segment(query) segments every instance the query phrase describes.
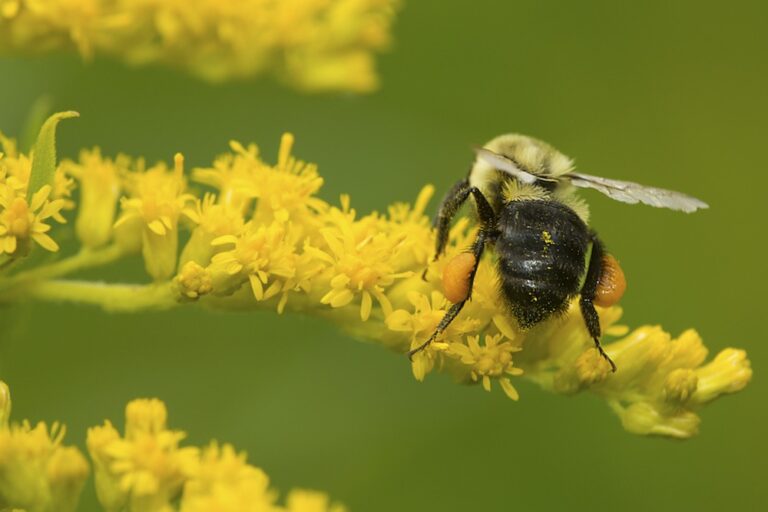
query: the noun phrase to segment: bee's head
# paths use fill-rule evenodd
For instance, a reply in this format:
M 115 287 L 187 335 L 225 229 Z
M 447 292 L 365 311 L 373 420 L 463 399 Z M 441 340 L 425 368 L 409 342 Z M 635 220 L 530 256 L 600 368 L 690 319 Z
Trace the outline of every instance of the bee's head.
M 560 176 L 573 170 L 573 161 L 550 145 L 538 139 L 520 134 L 507 134 L 496 137 L 487 143 L 483 147 L 508 158 L 517 164 L 520 169 L 534 175 L 545 176 Z

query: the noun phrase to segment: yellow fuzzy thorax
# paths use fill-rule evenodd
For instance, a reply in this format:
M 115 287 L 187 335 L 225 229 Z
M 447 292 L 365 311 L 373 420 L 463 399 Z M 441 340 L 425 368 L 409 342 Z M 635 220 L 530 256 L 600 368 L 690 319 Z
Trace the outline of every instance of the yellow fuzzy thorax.
M 543 188 L 534 184 L 526 184 L 511 178 L 505 178 L 502 187 L 502 200 L 505 202 L 535 200 L 553 200 L 561 203 L 573 210 L 586 224 L 589 220 L 589 208 L 587 203 L 577 195 L 573 187 L 566 184 L 560 184 L 554 192 L 549 192 Z

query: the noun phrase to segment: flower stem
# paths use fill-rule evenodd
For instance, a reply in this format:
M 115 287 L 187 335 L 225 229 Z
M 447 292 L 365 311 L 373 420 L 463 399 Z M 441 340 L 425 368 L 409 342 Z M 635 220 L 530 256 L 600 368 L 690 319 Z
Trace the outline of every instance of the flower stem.
M 99 249 L 84 249 L 73 256 L 55 262 L 50 264 L 34 268 L 0 280 L 0 292 L 33 282 L 59 277 L 86 268 L 108 264 L 118 259 L 125 254 L 123 249 L 115 244 Z
M 171 282 L 167 282 L 145 285 L 121 284 L 111 284 L 95 282 L 70 280 L 53 280 L 33 283 L 20 289 L 15 289 L 11 299 L 31 299 L 67 302 L 94 305 L 113 312 L 134 312 L 144 310 L 160 310 L 173 308 L 177 303 Z

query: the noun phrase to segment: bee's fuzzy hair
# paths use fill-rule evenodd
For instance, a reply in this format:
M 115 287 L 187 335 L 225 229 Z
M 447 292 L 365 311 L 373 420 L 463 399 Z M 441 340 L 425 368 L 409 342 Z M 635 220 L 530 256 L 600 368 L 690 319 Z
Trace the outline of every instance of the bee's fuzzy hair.
M 555 176 L 561 176 L 573 170 L 574 166 L 572 160 L 547 143 L 529 136 L 518 134 L 506 134 L 495 138 L 487 143 L 485 147 L 494 152 L 510 158 L 525 171 L 536 175 Z
M 523 200 L 539 200 L 546 199 L 549 194 L 545 189 L 534 184 L 526 184 L 514 179 L 505 179 L 502 188 L 502 197 L 504 202 L 509 202 Z
M 590 214 L 588 205 L 582 198 L 577 195 L 574 187 L 568 184 L 562 183 L 552 192 L 534 184 L 528 184 L 522 183 L 514 179 L 506 179 L 502 186 L 502 198 L 504 202 L 528 200 L 537 200 L 552 199 L 563 204 L 571 209 L 588 225 Z
M 583 220 L 585 224 L 589 224 L 590 210 L 587 202 L 579 196 L 578 196 L 574 186 L 567 184 L 560 184 L 557 189 L 553 192 L 552 197 L 559 202 L 570 208 Z

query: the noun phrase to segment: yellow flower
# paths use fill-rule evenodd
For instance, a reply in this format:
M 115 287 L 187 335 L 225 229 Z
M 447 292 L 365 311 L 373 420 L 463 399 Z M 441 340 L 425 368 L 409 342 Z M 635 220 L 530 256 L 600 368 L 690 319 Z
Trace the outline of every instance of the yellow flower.
M 723 350 L 711 363 L 701 366 L 708 353 L 696 331 L 688 330 L 675 339 L 657 327 L 642 327 L 621 340 L 610 345 L 610 354 L 618 367 L 616 374 L 595 384 L 594 390 L 608 398 L 612 407 L 619 415 L 625 427 L 634 433 L 663 435 L 685 438 L 698 433 L 699 419 L 693 412 L 695 408 L 726 393 L 732 393 L 743 389 L 751 379 L 752 371 L 743 351 L 731 349 Z
M 408 350 L 418 347 L 433 333 L 449 307 L 449 303 L 439 291 L 432 291 L 430 298 L 419 292 L 411 291 L 408 295 L 408 300 L 413 308 L 413 314 L 404 309 L 395 310 L 387 316 L 385 322 L 389 330 L 399 333 L 407 333 L 410 338 L 407 348 Z M 412 370 L 415 378 L 420 381 L 433 369 L 440 356 L 449 346 L 450 342 L 461 339 L 467 333 L 475 332 L 481 323 L 477 320 L 466 316 L 452 322 L 448 327 L 437 339 L 424 350 L 414 355 L 412 359 Z M 402 341 L 399 348 L 403 352 Z M 396 341 L 401 341 L 400 337 L 396 337 Z
M 510 341 L 500 342 L 502 335 L 486 336 L 484 346 L 479 345 L 479 336 L 469 336 L 467 345 L 455 342 L 450 345 L 448 353 L 459 358 L 461 362 L 471 367 L 471 376 L 474 381 L 481 380 L 483 388 L 487 391 L 491 391 L 491 378 L 496 378 L 507 396 L 514 400 L 519 400 L 519 395 L 507 375 L 517 376 L 522 374 L 523 370 L 513 366 L 512 353 L 519 352 L 522 348 L 514 346 Z
M 197 469 L 199 462 L 199 451 L 193 447 L 179 447 L 179 442 L 186 436 L 182 431 L 168 430 L 166 426 L 167 412 L 164 404 L 158 400 L 134 400 L 127 405 L 125 434 L 122 438 L 108 420 L 104 425 L 89 429 L 87 439 L 88 450 L 94 462 L 97 494 L 102 505 L 109 510 L 122 509 L 135 512 L 170 511 L 170 503 L 179 496 L 184 483 Z
M 333 209 L 330 213 L 331 219 L 337 226 L 321 229 L 320 233 L 325 241 L 327 260 L 330 266 L 329 291 L 319 300 L 323 304 L 327 304 L 334 308 L 339 308 L 349 305 L 359 294 L 360 298 L 360 318 L 364 321 L 368 320 L 373 309 L 373 297 L 378 301 L 384 319 L 392 312 L 392 304 L 383 291 L 397 280 L 412 275 L 411 271 L 398 272 L 393 263 L 403 245 L 405 234 L 393 235 L 381 232 L 378 228 L 377 218 L 373 215 L 354 222 L 354 211 L 349 209 L 348 199 L 342 198 L 342 210 Z
M 63 446 L 62 442 L 65 432 L 64 427 L 54 423 L 50 430 L 41 422 L 33 427 L 28 421 L 8 426 L 8 416 L 10 412 L 10 395 L 6 384 L 0 381 L 0 444 L 0 508 L 4 509 L 9 508 L 26 509 L 32 511 L 74 511 L 81 491 L 88 474 L 88 465 L 81 453 L 74 447 Z
M 213 286 L 211 272 L 194 261 L 188 261 L 182 268 L 175 279 L 180 295 L 185 298 L 191 300 L 195 300 L 202 296 L 212 292 Z
M 413 204 L 405 202 L 395 203 L 388 208 L 388 217 L 381 225 L 381 229 L 393 234 L 403 234 L 404 238 L 397 255 L 397 259 L 395 263 L 398 268 L 425 267 L 434 254 L 431 223 L 424 210 L 434 194 L 434 186 L 428 185 L 422 188 Z
M 198 205 L 197 218 L 197 225 L 193 230 L 189 240 L 183 250 L 179 261 L 182 266 L 188 262 L 194 262 L 204 266 L 209 264 L 216 249 L 212 243 L 215 239 L 226 236 L 238 236 L 244 231 L 245 225 L 242 215 L 237 209 L 226 203 L 217 203 L 216 195 L 206 194 Z
M 290 221 L 295 224 L 315 228 L 317 227 L 316 213 L 325 211 L 328 204 L 314 196 L 322 186 L 323 180 L 318 174 L 316 165 L 303 162 L 291 156 L 294 139 L 293 134 L 285 133 L 281 139 L 277 166 L 272 168 L 272 172 L 260 172 L 255 175 L 256 180 L 251 186 L 255 197 L 259 198 L 253 214 L 253 221 L 268 223 L 275 220 L 282 222 Z
M 217 189 L 219 203 L 244 215 L 250 206 L 257 192 L 254 188 L 258 182 L 258 178 L 263 167 L 269 167 L 260 160 L 258 147 L 254 144 L 244 147 L 239 142 L 231 141 L 229 145 L 234 153 L 229 153 L 219 156 L 213 163 L 212 167 L 194 169 L 192 176 L 193 180 Z
M 225 292 L 237 289 L 245 280 L 249 281 L 254 298 L 259 301 L 270 299 L 282 291 L 286 280 L 294 276 L 296 255 L 294 251 L 295 240 L 291 238 L 290 230 L 282 223 L 274 222 L 267 226 L 249 225 L 242 237 L 228 236 L 221 237 L 212 242 L 219 247 L 233 247 L 212 257 L 210 269 L 213 276 L 214 288 L 217 292 Z
M 29 204 L 23 195 L 19 195 L 10 186 L 0 183 L 0 254 L 4 253 L 13 256 L 26 255 L 30 248 L 30 241 L 33 241 L 45 249 L 53 252 L 58 251 L 59 246 L 47 233 L 52 227 L 44 221 L 51 218 L 61 223 L 66 222 L 60 213 L 64 205 L 64 201 L 60 199 L 50 201 L 51 185 L 46 185 L 33 195 Z
M 145 0 L 141 2 L 98 0 L 4 0 L 0 5 L 0 49 L 26 53 L 75 49 L 87 60 L 98 54 L 113 56 L 135 65 L 163 64 L 187 70 L 207 80 L 218 81 L 248 77 L 269 72 L 279 79 L 297 88 L 312 91 L 336 90 L 369 91 L 377 86 L 373 55 L 389 45 L 389 31 L 399 0 L 246 0 L 232 1 L 210 0 Z
M 193 180 L 218 189 L 220 203 L 244 215 L 250 213 L 252 220 L 268 225 L 274 220 L 281 222 L 290 221 L 297 226 L 317 228 L 316 213 L 327 209 L 327 203 L 313 196 L 322 186 L 323 180 L 317 175 L 317 166 L 293 158 L 291 154 L 294 138 L 289 132 L 282 135 L 279 151 L 278 162 L 275 166 L 269 166 L 260 160 L 258 149 L 255 145 L 244 146 L 237 142 L 229 142 L 234 154 L 221 156 L 214 163 L 214 167 L 194 169 Z
M 275 504 L 278 495 L 269 488 L 269 478 L 262 470 L 247 464 L 245 455 L 236 453 L 234 448 L 227 444 L 220 446 L 214 442 L 202 451 L 199 469 L 185 484 L 180 507 L 180 512 L 230 512 L 278 512 L 282 510 Z
M 114 160 L 102 157 L 100 149 L 95 147 L 92 151 L 85 150 L 80 153 L 79 162 L 67 161 L 62 162 L 61 167 L 69 174 L 75 176 L 80 183 L 80 194 L 78 214 L 75 226 L 76 234 L 85 247 L 100 247 L 111 240 L 118 199 L 121 191 L 120 174 L 126 173 L 131 164 L 130 159 L 123 155 L 118 155 Z
M 181 154 L 175 154 L 173 171 L 168 171 L 164 164 L 159 164 L 145 171 L 129 175 L 126 186 L 130 194 L 130 198 L 123 198 L 121 202 L 122 214 L 115 224 L 115 229 L 126 225 L 129 229 L 141 231 L 141 247 L 147 272 L 156 280 L 161 280 L 172 276 L 176 269 L 178 245 L 178 222 L 182 215 L 197 221 L 197 212 L 191 205 L 194 201 L 194 196 L 185 193 L 186 184 L 183 175 L 183 158 Z

